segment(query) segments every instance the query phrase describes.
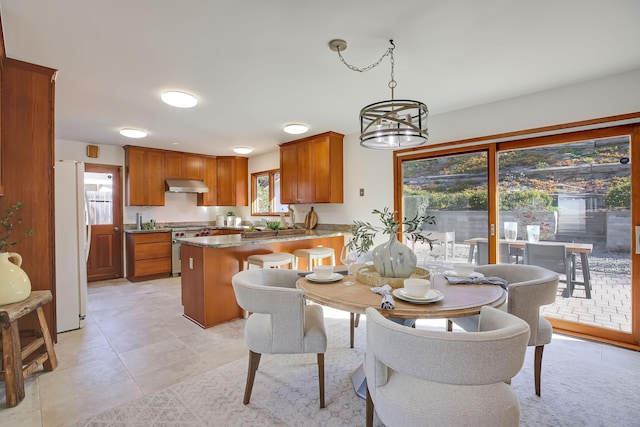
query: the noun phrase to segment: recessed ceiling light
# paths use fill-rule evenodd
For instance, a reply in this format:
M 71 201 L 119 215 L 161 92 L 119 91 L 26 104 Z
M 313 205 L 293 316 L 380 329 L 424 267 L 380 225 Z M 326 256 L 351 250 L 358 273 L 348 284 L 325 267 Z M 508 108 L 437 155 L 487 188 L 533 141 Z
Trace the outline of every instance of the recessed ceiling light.
M 288 124 L 284 126 L 284 130 L 286 133 L 293 134 L 302 134 L 308 131 L 308 126 L 303 124 Z
M 166 104 L 180 108 L 189 108 L 194 107 L 197 103 L 196 97 L 188 93 L 179 91 L 167 91 L 162 93 L 161 98 Z
M 131 138 L 143 138 L 147 136 L 148 134 L 147 132 L 142 130 L 129 128 L 125 128 L 120 130 L 120 134 L 126 137 Z
M 244 147 L 234 147 L 233 150 L 235 153 L 240 154 L 248 154 L 252 152 L 254 150 L 250 147 L 246 147 L 242 146 Z

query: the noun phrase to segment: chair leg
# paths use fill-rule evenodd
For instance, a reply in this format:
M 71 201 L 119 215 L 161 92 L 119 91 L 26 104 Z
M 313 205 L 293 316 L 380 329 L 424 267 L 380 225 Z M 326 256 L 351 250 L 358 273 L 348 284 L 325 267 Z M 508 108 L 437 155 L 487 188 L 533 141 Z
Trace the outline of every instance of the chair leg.
M 318 369 L 319 385 L 319 390 L 320 408 L 325 408 L 325 395 L 324 384 L 325 386 L 324 379 L 324 353 L 318 353 L 317 356 Z
M 541 395 L 540 387 L 541 377 L 541 372 L 543 352 L 544 346 L 536 346 L 535 350 L 534 365 L 534 373 L 535 387 L 536 395 L 539 396 Z
M 260 353 L 256 353 L 250 350 L 249 353 L 249 361 L 247 377 L 243 402 L 246 406 L 249 403 L 256 372 L 258 368 L 260 361 L 261 355 Z
M 355 320 L 354 327 L 358 328 L 360 318 L 360 314 L 356 314 L 355 316 Z
M 355 330 L 354 332 L 355 324 L 355 316 L 356 316 L 352 311 L 350 314 L 350 348 L 354 348 L 354 338 Z
M 373 427 L 374 410 L 375 410 L 373 401 L 372 401 L 369 390 L 367 385 L 366 390 L 366 427 Z

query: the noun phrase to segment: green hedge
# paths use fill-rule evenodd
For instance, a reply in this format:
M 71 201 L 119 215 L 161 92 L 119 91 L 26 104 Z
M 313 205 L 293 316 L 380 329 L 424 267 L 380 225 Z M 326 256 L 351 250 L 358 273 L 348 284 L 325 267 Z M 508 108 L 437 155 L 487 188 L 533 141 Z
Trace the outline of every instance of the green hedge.
M 608 192 L 606 193 L 604 201 L 607 208 L 612 208 L 621 207 L 629 209 L 631 206 L 631 185 L 627 178 L 626 182 L 621 182 L 617 184 L 610 188 Z
M 483 190 L 466 190 L 455 192 L 433 192 L 429 193 L 414 190 L 405 192 L 404 199 L 404 212 L 410 213 L 416 212 L 418 204 L 425 204 L 428 209 L 433 210 L 476 210 L 480 211 L 488 209 L 488 201 L 487 192 Z M 552 196 L 540 190 L 529 190 L 525 191 L 515 191 L 502 193 L 502 199 L 500 205 L 500 210 L 514 210 L 516 207 L 530 205 L 535 201 L 539 204 L 548 208 L 548 210 L 552 210 Z

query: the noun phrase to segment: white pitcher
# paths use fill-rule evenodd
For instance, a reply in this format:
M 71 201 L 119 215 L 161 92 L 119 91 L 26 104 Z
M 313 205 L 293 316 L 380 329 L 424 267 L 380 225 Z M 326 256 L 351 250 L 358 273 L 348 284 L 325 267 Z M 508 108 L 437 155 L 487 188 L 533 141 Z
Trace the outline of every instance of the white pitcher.
M 20 267 L 22 263 L 22 258 L 18 253 L 8 252 L 2 252 L 0 255 L 0 305 L 10 304 L 24 300 L 28 298 L 31 292 L 31 282 L 27 275 Z M 12 263 L 10 259 L 14 261 Z

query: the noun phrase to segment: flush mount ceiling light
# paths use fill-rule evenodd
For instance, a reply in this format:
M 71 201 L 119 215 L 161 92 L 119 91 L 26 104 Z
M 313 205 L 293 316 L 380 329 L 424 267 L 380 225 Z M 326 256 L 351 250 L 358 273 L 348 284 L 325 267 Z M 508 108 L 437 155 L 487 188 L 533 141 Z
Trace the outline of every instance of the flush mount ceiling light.
M 379 65 L 386 56 L 390 56 L 391 68 L 391 78 L 388 85 L 391 90 L 391 99 L 367 105 L 360 112 L 360 123 L 361 127 L 360 144 L 365 147 L 376 149 L 396 149 L 416 147 L 425 144 L 428 139 L 427 119 L 428 115 L 428 108 L 423 102 L 402 99 L 394 100 L 394 90 L 397 84 L 394 78 L 394 60 L 393 51 L 395 47 L 393 40 L 389 40 L 391 45 L 377 62 L 364 68 L 357 68 L 347 63 L 340 53 L 348 48 L 345 40 L 335 39 L 329 42 L 330 49 L 337 52 L 340 60 L 352 71 L 365 72 Z
M 253 148 L 249 147 L 242 146 L 238 147 L 234 147 L 233 150 L 235 153 L 240 154 L 248 154 L 252 152 L 253 150 Z
M 194 107 L 197 103 L 196 97 L 188 93 L 179 91 L 166 91 L 162 93 L 161 98 L 166 104 L 176 107 L 181 108 L 189 108 Z
M 143 138 L 147 136 L 148 134 L 147 132 L 142 130 L 129 128 L 124 128 L 120 130 L 120 134 L 126 137 L 131 138 Z
M 290 124 L 288 124 L 284 126 L 283 130 L 287 133 L 292 134 L 302 134 L 308 131 L 308 126 L 304 124 L 294 123 Z

